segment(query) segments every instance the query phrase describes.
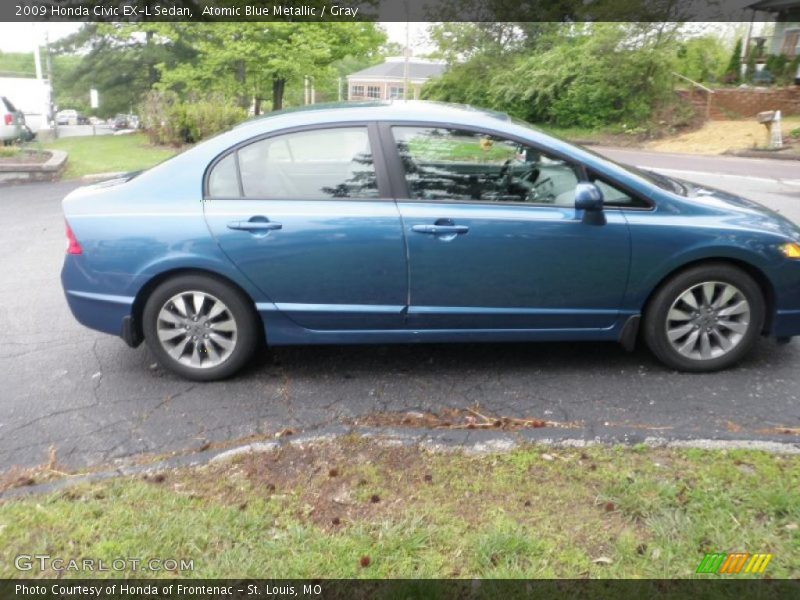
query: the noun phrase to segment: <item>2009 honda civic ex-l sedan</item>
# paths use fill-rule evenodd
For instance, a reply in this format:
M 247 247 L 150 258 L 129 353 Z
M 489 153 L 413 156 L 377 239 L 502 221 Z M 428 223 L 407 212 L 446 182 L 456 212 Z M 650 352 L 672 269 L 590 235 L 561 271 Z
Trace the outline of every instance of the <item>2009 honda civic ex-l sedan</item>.
M 63 201 L 69 243 L 61 279 L 74 317 L 90 328 L 121 336 L 132 347 L 144 340 L 163 365 L 190 379 L 211 380 L 229 376 L 243 366 L 259 345 L 487 341 L 616 340 L 631 349 L 640 334 L 657 357 L 671 367 L 691 372 L 725 368 L 744 356 L 762 333 L 784 340 L 800 333 L 800 229 L 784 218 L 742 198 L 611 162 L 500 114 L 438 103 L 352 104 L 280 113 L 245 123 L 141 174 L 76 190 Z

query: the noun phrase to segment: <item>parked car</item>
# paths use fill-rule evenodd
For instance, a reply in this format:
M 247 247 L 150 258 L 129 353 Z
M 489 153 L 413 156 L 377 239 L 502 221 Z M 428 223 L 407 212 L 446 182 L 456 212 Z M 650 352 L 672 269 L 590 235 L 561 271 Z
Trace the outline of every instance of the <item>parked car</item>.
M 65 109 L 57 112 L 56 115 L 56 121 L 57 125 L 75 125 L 79 124 L 79 114 L 76 110 L 72 109 Z
M 130 129 L 130 115 L 120 113 L 115 116 L 112 122 L 112 127 L 117 130 L 126 129 Z
M 20 139 L 24 136 L 24 132 L 26 128 L 24 114 L 15 107 L 8 98 L 4 96 L 0 96 L 0 142 L 5 145 Z
M 239 371 L 265 339 L 268 345 L 418 342 L 596 340 L 617 341 L 632 350 L 639 336 L 667 366 L 684 371 L 710 371 L 729 367 L 745 356 L 762 333 L 784 341 L 800 333 L 800 229 L 783 217 L 740 197 L 614 162 L 499 114 L 433 103 L 408 102 L 289 111 L 249 121 L 144 172 L 76 190 L 63 200 L 68 244 L 61 280 L 74 316 L 87 327 L 120 336 L 132 347 L 144 340 L 162 365 L 190 379 L 212 381 Z

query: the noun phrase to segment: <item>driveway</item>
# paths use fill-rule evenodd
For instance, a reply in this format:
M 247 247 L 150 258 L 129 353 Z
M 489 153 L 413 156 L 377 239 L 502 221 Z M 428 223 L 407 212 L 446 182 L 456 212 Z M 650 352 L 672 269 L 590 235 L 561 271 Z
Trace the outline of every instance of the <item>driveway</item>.
M 3 266 L 0 283 L 0 468 L 41 463 L 52 444 L 61 462 L 72 467 L 90 466 L 143 453 L 182 451 L 254 434 L 271 434 L 286 428 L 311 430 L 377 412 L 431 411 L 480 405 L 484 414 L 576 422 L 569 435 L 579 438 L 631 441 L 654 435 L 676 439 L 709 438 L 772 440 L 798 444 L 800 436 L 780 433 L 783 428 L 800 428 L 800 340 L 780 348 L 771 340 L 760 341 L 754 354 L 738 368 L 718 374 L 683 375 L 663 368 L 644 349 L 630 355 L 614 344 L 534 344 L 284 348 L 267 353 L 236 379 L 221 383 L 191 384 L 159 369 L 145 346 L 131 351 L 121 340 L 82 328 L 69 314 L 58 280 L 65 242 L 59 201 L 76 183 L 0 187 L 0 228 L 3 232 Z M 800 183 L 793 177 L 797 164 L 760 166 L 758 160 L 737 164 L 734 176 L 703 173 L 694 177 L 733 190 L 742 190 L 800 221 Z M 639 153 L 626 157 L 636 165 L 663 159 Z M 682 164 L 661 164 L 659 168 L 680 171 Z

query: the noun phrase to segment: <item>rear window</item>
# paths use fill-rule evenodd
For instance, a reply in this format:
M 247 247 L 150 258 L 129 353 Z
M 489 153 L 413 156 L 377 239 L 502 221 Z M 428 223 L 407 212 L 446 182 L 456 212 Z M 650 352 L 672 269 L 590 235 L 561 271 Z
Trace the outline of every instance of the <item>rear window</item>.
M 0 97 L 5 108 L 8 112 L 17 112 L 17 111 L 13 104 L 5 97 Z

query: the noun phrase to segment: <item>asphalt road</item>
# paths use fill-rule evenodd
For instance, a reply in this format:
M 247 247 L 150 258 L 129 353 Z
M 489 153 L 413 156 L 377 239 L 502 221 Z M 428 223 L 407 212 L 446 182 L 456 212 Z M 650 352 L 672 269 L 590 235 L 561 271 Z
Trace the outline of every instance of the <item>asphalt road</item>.
M 95 465 L 146 453 L 179 451 L 254 434 L 270 434 L 287 427 L 307 431 L 375 412 L 431 411 L 480 405 L 486 414 L 577 422 L 582 426 L 569 432 L 576 438 L 633 440 L 652 435 L 677 439 L 708 438 L 774 440 L 797 444 L 800 436 L 780 434 L 773 428 L 800 427 L 800 340 L 782 347 L 763 339 L 752 356 L 738 368 L 718 374 L 684 375 L 663 368 L 643 348 L 630 355 L 614 344 L 535 344 L 285 348 L 266 353 L 233 381 L 193 385 L 159 369 L 144 346 L 132 351 L 115 337 L 95 333 L 75 323 L 60 291 L 59 273 L 65 242 L 59 201 L 76 183 L 0 187 L 0 225 L 3 259 L 0 274 L 0 471 L 13 465 L 34 465 L 44 460 L 52 444 L 60 461 L 71 467 Z M 653 155 L 625 150 L 611 152 L 617 158 L 750 195 L 800 221 L 800 163 L 779 163 L 760 160 Z

